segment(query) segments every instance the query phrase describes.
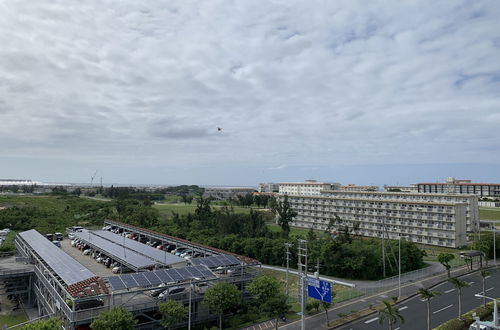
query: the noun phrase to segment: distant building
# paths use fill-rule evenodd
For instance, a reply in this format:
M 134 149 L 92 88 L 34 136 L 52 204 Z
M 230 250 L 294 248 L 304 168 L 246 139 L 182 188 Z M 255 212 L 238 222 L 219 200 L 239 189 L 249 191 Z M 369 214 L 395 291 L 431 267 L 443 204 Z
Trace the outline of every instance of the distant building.
M 223 200 L 234 199 L 239 196 L 243 196 L 247 194 L 252 194 L 256 190 L 253 188 L 229 187 L 211 187 L 209 188 L 205 188 L 203 196 L 206 197 L 211 197 L 217 200 Z
M 320 195 L 322 190 L 339 190 L 341 186 L 339 183 L 329 183 L 319 182 L 315 180 L 307 180 L 304 182 L 287 182 L 279 183 L 279 194 L 286 195 L 300 195 L 309 196 Z
M 384 191 L 389 192 L 403 192 L 414 193 L 418 192 L 418 188 L 417 185 L 411 184 L 413 185 L 405 186 L 390 186 L 384 185 Z
M 374 185 L 366 186 L 360 186 L 353 184 L 349 184 L 347 185 L 343 185 L 340 187 L 340 191 L 378 191 L 379 186 L 372 186 Z
M 500 183 L 472 183 L 471 180 L 458 180 L 452 177 L 448 177 L 445 183 L 417 183 L 418 192 L 427 193 L 440 193 L 463 194 L 472 194 L 477 195 L 481 197 L 500 197 Z
M 42 185 L 42 183 L 40 182 L 34 181 L 27 179 L 0 179 L 0 186 L 27 186 L 38 185 Z
M 257 191 L 262 193 L 275 192 L 279 192 L 279 184 L 277 183 L 259 183 L 257 190 Z

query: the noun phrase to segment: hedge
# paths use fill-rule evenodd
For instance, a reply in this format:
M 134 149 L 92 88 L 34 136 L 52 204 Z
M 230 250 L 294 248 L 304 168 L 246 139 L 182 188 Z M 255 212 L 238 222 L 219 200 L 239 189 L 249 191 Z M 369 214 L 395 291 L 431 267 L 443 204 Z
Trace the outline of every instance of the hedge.
M 493 302 L 488 302 L 485 307 L 482 305 L 462 315 L 462 319 L 452 319 L 433 329 L 436 330 L 465 330 L 469 329 L 469 327 L 474 321 L 473 314 L 476 313 L 476 316 L 483 319 L 493 314 Z

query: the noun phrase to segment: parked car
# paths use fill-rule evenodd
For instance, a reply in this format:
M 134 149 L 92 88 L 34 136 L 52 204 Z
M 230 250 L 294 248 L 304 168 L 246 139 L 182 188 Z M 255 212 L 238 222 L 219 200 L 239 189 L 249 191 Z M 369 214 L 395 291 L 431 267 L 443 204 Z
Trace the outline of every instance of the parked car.
M 46 234 L 46 237 L 49 241 L 53 241 L 54 239 L 54 235 L 52 234 Z
M 166 300 L 169 296 L 182 293 L 182 292 L 186 291 L 186 288 L 184 287 L 172 287 L 168 289 L 163 291 L 162 293 L 158 295 L 158 299 L 162 300 Z
M 60 248 L 61 248 L 61 244 L 59 240 L 55 240 L 51 242 L 53 243 L 53 244 Z
M 63 234 L 58 232 L 56 232 L 54 236 L 54 239 L 60 241 L 64 240 L 63 239 Z

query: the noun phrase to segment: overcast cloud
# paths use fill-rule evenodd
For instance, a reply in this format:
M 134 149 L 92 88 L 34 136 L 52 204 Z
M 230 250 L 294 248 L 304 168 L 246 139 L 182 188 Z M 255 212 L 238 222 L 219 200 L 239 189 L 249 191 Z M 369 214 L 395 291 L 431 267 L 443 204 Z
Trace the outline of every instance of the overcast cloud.
M 386 165 L 385 171 L 395 164 L 439 164 L 441 170 L 452 175 L 458 163 L 478 164 L 458 173 L 477 179 L 500 181 L 498 170 L 490 175 L 479 170 L 500 163 L 500 1 L 270 1 L 46 1 L 8 0 L 0 2 L 0 157 L 0 178 L 20 177 L 53 181 L 86 182 L 96 168 L 107 182 L 188 183 L 249 185 L 257 182 L 315 177 L 334 181 L 339 178 L 358 183 L 358 176 L 330 172 L 353 165 L 362 168 Z M 437 178 L 420 175 L 423 180 Z M 382 184 L 375 176 L 371 182 Z

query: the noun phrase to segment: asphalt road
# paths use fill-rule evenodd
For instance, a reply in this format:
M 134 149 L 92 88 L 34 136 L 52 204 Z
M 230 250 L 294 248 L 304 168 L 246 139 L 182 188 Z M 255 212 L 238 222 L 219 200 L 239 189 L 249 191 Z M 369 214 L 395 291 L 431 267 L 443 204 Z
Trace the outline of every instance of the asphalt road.
M 441 292 L 441 295 L 431 299 L 431 328 L 436 326 L 458 316 L 458 293 L 451 283 L 445 282 L 433 288 L 432 290 Z M 394 329 L 400 329 L 404 330 L 409 329 L 421 330 L 426 328 L 427 316 L 427 305 L 426 301 L 422 301 L 418 295 L 397 305 L 400 311 L 405 320 L 405 323 L 396 325 Z M 482 292 L 482 278 L 479 273 L 475 273 L 461 277 L 462 280 L 470 283 L 470 287 L 462 289 L 462 314 L 482 304 L 482 298 L 478 298 L 473 295 Z M 380 325 L 378 315 L 375 313 L 339 328 L 347 330 L 370 329 L 388 329 L 387 323 Z M 485 280 L 486 296 L 496 297 L 500 297 L 500 270 L 489 270 L 493 274 Z

